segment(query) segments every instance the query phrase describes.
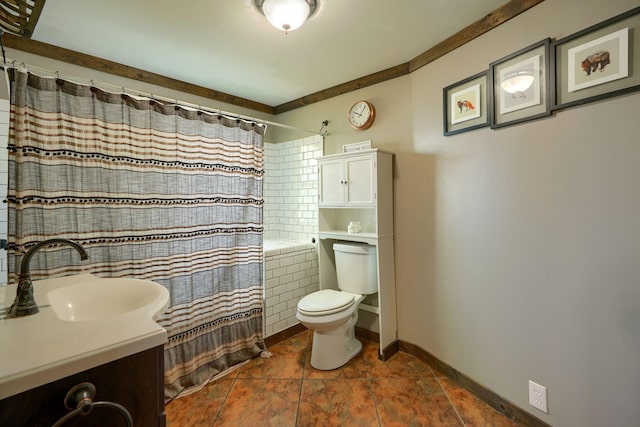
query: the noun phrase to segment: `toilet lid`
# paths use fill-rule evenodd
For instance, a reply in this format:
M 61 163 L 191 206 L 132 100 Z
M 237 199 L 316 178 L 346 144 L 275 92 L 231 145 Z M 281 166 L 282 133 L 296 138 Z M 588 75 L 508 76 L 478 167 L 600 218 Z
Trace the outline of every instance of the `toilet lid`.
M 328 289 L 314 292 L 302 298 L 298 304 L 298 309 L 301 313 L 312 316 L 317 315 L 315 316 L 330 314 L 342 311 L 353 305 L 355 301 L 354 294 Z

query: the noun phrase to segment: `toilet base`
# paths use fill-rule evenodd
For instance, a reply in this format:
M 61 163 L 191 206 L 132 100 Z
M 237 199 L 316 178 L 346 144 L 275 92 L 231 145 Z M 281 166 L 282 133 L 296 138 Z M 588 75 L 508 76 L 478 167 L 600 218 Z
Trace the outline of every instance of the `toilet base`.
M 358 318 L 358 307 L 365 295 L 354 295 L 355 304 L 345 311 L 317 317 L 302 315 L 299 310 L 295 315 L 304 326 L 314 331 L 312 346 L 311 363 L 312 367 L 319 370 L 333 370 L 344 365 L 362 350 L 362 343 L 355 339 L 355 328 Z
M 331 370 L 336 369 L 344 365 L 362 350 L 362 343 L 352 336 L 345 336 L 345 331 L 343 327 L 336 330 L 328 332 L 314 331 L 311 359 L 311 364 L 315 369 L 322 370 Z

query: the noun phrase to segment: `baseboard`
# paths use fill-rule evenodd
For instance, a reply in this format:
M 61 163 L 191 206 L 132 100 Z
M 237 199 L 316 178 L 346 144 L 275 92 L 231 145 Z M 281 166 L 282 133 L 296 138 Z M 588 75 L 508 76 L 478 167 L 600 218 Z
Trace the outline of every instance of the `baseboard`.
M 383 349 L 380 349 L 378 356 L 379 359 L 385 361 L 387 360 L 399 351 L 399 342 L 400 341 L 396 340 Z M 355 333 L 356 337 L 365 340 L 372 342 L 379 342 L 379 334 L 375 332 L 364 329 L 360 327 L 355 327 Z
M 434 356 L 425 350 L 416 345 L 400 341 L 400 351 L 410 354 L 427 363 L 433 368 L 452 380 L 500 413 L 518 423 L 518 425 L 534 427 L 550 427 L 550 425 L 539 419 L 480 384 L 475 381 Z
M 284 341 L 298 334 L 307 330 L 308 329 L 299 323 L 286 329 L 275 334 L 265 338 L 265 345 L 267 348 L 274 345 Z
M 379 334 L 375 332 L 359 327 L 355 326 L 355 332 L 356 338 L 358 338 L 369 341 L 374 342 L 380 341 L 379 340 Z
M 379 353 L 379 359 L 387 360 L 400 350 L 427 363 L 436 370 L 452 380 L 500 413 L 523 426 L 532 427 L 550 427 L 550 425 L 505 399 L 439 359 L 417 345 L 397 340 Z M 298 324 L 265 339 L 265 343 L 267 346 L 276 344 L 285 340 L 306 330 L 303 325 Z M 379 342 L 379 334 L 356 326 L 355 331 L 357 338 L 374 342 Z

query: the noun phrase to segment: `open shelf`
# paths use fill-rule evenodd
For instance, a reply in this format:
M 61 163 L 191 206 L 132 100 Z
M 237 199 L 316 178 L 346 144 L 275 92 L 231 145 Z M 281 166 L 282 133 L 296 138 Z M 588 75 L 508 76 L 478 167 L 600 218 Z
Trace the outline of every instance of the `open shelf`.
M 340 241 L 365 243 L 376 247 L 378 292 L 369 296 L 360 305 L 361 315 L 359 319 L 361 326 L 378 333 L 380 338 L 380 355 L 397 340 L 397 328 L 393 228 L 393 177 L 392 154 L 374 149 L 354 154 L 344 153 L 318 158 L 320 188 L 318 212 L 319 230 L 318 255 L 320 283 L 320 289 L 338 289 L 333 248 L 333 244 Z M 347 227 L 352 220 L 361 224 L 361 233 L 348 233 Z

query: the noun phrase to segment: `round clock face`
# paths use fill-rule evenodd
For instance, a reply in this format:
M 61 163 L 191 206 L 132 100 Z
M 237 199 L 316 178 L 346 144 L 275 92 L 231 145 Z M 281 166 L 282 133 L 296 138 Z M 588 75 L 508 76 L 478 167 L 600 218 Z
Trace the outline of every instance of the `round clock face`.
M 350 108 L 348 117 L 350 125 L 354 128 L 358 130 L 362 130 L 367 129 L 372 125 L 375 119 L 375 109 L 373 105 L 367 101 L 358 101 Z

